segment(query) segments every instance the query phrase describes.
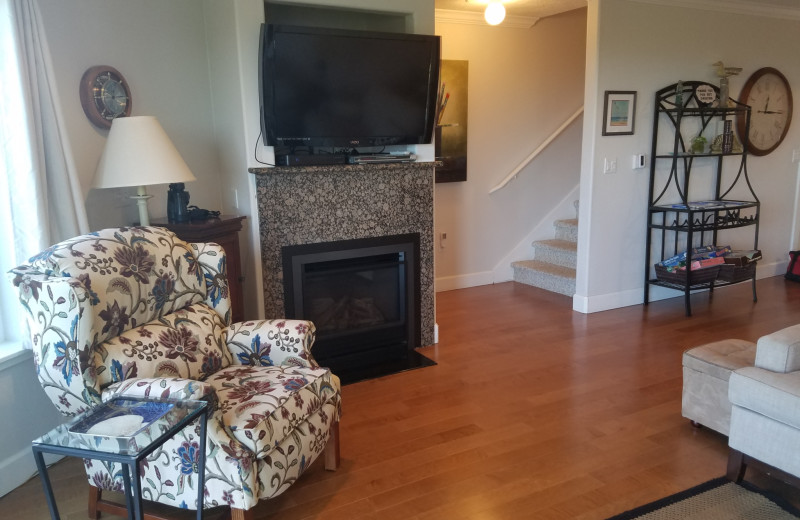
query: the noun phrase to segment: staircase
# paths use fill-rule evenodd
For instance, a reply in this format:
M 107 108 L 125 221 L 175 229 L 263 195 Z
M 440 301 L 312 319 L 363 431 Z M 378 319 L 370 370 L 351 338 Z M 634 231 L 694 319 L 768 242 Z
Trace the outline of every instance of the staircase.
M 537 241 L 533 242 L 534 254 L 534 260 L 517 261 L 512 263 L 514 281 L 540 288 L 553 292 L 569 296 L 573 296 L 575 292 L 575 280 L 576 274 L 578 219 L 573 219 L 558 220 L 554 223 L 555 231 L 555 239 Z

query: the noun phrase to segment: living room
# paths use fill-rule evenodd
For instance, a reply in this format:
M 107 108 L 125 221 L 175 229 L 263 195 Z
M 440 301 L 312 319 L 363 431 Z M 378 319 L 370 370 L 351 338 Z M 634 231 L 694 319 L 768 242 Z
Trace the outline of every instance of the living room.
M 763 65 L 777 67 L 795 85 L 800 77 L 794 54 L 798 41 L 798 19 L 779 11 L 761 13 L 712 10 L 685 5 L 609 0 L 589 3 L 589 8 L 542 20 L 529 30 L 480 27 L 464 28 L 435 22 L 433 1 L 387 2 L 385 9 L 412 14 L 414 31 L 443 35 L 443 58 L 470 61 L 470 108 L 470 175 L 467 182 L 436 186 L 436 233 L 447 232 L 452 239 L 445 250 L 437 251 L 436 290 L 463 288 L 508 280 L 499 274 L 508 255 L 553 208 L 545 202 L 565 199 L 572 190 L 580 189 L 581 227 L 577 293 L 570 307 L 582 313 L 641 304 L 641 272 L 647 175 L 629 167 L 629 155 L 649 152 L 653 91 L 679 79 L 715 80 L 711 64 L 719 60 L 745 68 L 742 76 L 732 78 L 731 91 L 737 94 L 747 75 Z M 195 205 L 249 216 L 242 247 L 254 253 L 245 260 L 245 278 L 258 281 L 257 235 L 251 176 L 245 172 L 252 165 L 258 132 L 253 41 L 264 12 L 260 1 L 216 2 L 70 2 L 42 1 L 41 6 L 57 79 L 63 93 L 60 99 L 92 226 L 122 225 L 135 221 L 135 209 L 124 194 L 88 188 L 105 136 L 90 125 L 80 109 L 75 88 L 82 72 L 91 65 L 108 62 L 123 71 L 134 88 L 134 113 L 157 115 L 199 180 L 187 186 Z M 751 159 L 749 166 L 763 207 L 760 278 L 773 277 L 786 270 L 786 252 L 797 239 L 791 215 L 795 206 L 797 129 L 791 128 L 785 143 L 771 155 Z M 543 160 L 522 173 L 510 188 L 492 197 L 487 192 L 581 103 L 586 107 L 581 139 L 579 123 Z M 636 133 L 627 137 L 600 137 L 603 94 L 606 90 L 637 90 Z M 525 99 L 506 104 L 507 95 L 481 79 L 494 75 L 502 85 L 518 75 L 512 63 L 524 63 L 531 71 L 540 68 L 551 81 L 536 84 L 529 97 L 537 101 L 523 110 Z M 565 38 L 549 47 L 560 52 L 537 55 L 533 67 L 518 43 L 545 37 Z M 246 298 L 250 309 L 264 308 L 254 283 Z M 618 158 L 618 173 L 602 175 L 603 158 Z M 335 5 L 358 9 L 374 8 L 364 1 L 339 2 Z M 165 193 L 155 194 L 151 207 L 166 208 Z M 480 56 L 479 39 L 485 37 L 492 55 Z M 504 69 L 502 75 L 487 68 L 494 60 Z M 554 192 L 541 187 L 555 182 L 548 177 L 558 177 Z M 258 147 L 259 158 L 269 159 L 268 150 Z M 524 113 L 524 122 L 503 111 Z M 420 146 L 420 155 L 430 157 L 432 151 Z M 0 459 L 7 460 L 17 455 L 16 449 Z M 554 55 L 562 68 L 555 75 Z M 502 138 L 507 130 L 515 139 Z

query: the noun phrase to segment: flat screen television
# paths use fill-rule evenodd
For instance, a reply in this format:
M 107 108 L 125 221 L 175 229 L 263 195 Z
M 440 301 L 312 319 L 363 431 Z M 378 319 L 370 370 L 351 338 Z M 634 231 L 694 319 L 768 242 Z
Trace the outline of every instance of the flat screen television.
M 260 72 L 261 118 L 264 143 L 270 146 L 347 147 L 351 148 L 430 143 L 435 122 L 440 58 L 440 40 L 439 36 L 398 33 L 390 33 L 266 24 L 261 29 L 260 58 Z

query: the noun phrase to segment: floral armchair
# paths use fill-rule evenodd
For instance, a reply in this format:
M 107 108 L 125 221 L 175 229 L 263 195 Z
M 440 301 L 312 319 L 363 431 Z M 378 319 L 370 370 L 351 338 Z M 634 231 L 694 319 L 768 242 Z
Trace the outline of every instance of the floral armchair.
M 334 470 L 338 464 L 338 424 L 341 406 L 339 381 L 328 369 L 319 367 L 310 352 L 316 330 L 311 322 L 285 319 L 231 324 L 224 249 L 214 243 L 184 243 L 168 230 L 155 227 L 109 229 L 70 239 L 47 249 L 10 272 L 27 316 L 38 377 L 47 395 L 64 415 L 73 416 L 117 396 L 208 399 L 214 406 L 209 415 L 206 451 L 205 499 L 202 507 L 230 506 L 232 519 L 253 518 L 252 508 L 260 501 L 284 492 L 319 455 L 325 453 L 325 468 Z M 196 509 L 197 486 L 198 424 L 184 429 L 142 464 L 142 498 L 183 508 Z M 102 490 L 122 490 L 121 468 L 116 464 L 87 460 L 85 464 L 90 486 L 89 515 L 96 518 L 99 511 L 120 512 L 119 506 L 102 499 Z

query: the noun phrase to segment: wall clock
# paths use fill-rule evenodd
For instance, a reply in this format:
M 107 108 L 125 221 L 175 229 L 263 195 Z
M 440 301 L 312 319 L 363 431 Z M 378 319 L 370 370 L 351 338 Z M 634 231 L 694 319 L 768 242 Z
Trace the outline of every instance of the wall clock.
M 95 125 L 101 128 L 110 128 L 113 119 L 130 115 L 132 102 L 130 89 L 127 82 L 119 71 L 109 66 L 102 65 L 91 67 L 84 72 L 80 85 L 80 98 L 83 109 L 88 119 Z
M 793 109 L 792 93 L 788 82 L 784 75 L 774 68 L 766 67 L 758 70 L 751 75 L 746 82 L 742 90 L 739 101 L 751 107 L 751 113 L 749 134 L 745 135 L 746 117 L 742 114 L 737 117 L 737 128 L 740 139 L 747 144 L 747 150 L 754 155 L 761 156 L 771 153 L 783 141 L 789 129 L 792 117 Z

